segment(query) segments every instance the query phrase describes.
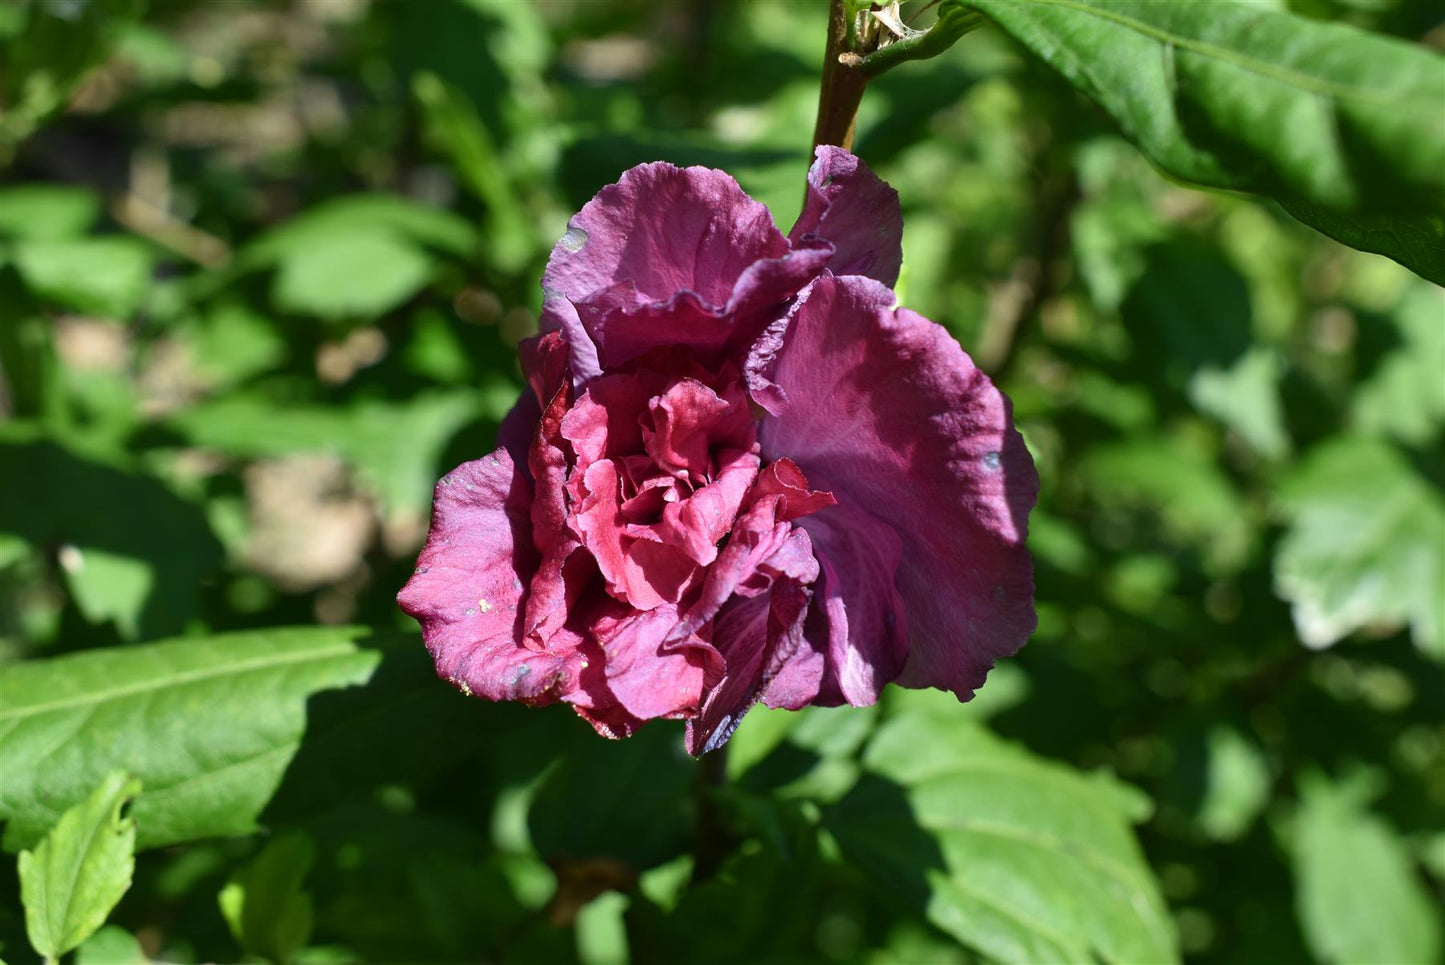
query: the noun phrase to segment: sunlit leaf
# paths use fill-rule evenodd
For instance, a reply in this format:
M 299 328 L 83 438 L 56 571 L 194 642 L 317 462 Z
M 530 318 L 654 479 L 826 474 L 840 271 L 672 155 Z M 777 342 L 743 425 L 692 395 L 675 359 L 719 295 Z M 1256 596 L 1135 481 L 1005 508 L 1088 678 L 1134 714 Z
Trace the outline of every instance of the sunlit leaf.
M 141 790 L 141 782 L 118 770 L 109 772 L 86 798 L 64 812 L 36 849 L 20 853 L 19 870 L 28 936 L 38 952 L 52 960 L 76 947 L 100 927 L 132 882 L 137 826 L 132 818 L 121 819 L 120 810 Z
M 1409 626 L 1418 648 L 1445 660 L 1445 508 L 1445 496 L 1411 466 L 1401 451 L 1379 440 L 1347 437 L 1330 441 L 1314 451 L 1287 478 L 1278 495 L 1279 505 L 1291 524 L 1276 552 L 1274 571 L 1278 593 L 1293 604 L 1294 623 L 1303 642 L 1314 647 L 1328 646 L 1364 626 Z
M 1442 922 L 1438 903 L 1421 882 L 1400 839 L 1384 821 L 1367 810 L 1364 789 L 1351 784 L 1330 784 L 1318 776 L 1302 781 L 1302 800 L 1294 836 L 1294 866 L 1299 912 L 1307 940 L 1319 960 L 1344 965 L 1394 965 L 1400 963 L 1436 961 L 1442 944 Z

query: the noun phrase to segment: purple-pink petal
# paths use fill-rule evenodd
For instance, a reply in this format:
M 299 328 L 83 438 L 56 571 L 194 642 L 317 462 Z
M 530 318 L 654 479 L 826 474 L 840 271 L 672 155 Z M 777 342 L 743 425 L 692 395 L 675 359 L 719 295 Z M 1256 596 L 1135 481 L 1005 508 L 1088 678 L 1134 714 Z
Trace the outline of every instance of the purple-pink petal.
M 538 561 L 530 539 L 532 488 L 503 448 L 482 459 L 463 464 L 442 479 L 435 488 L 432 525 L 414 574 L 397 598 L 403 610 L 418 620 L 440 675 L 462 690 L 492 699 L 545 703 L 556 700 L 574 678 L 580 662 L 575 652 L 564 647 L 538 652 L 518 645 L 521 635 L 520 601 Z
M 824 145 L 815 150 L 816 159 L 809 172 L 805 206 L 788 237 L 796 247 L 824 242 L 835 250 L 825 266 L 836 275 L 865 275 L 892 287 L 901 269 L 903 221 L 897 192 L 879 178 L 857 157 L 839 147 Z
M 775 415 L 761 421 L 759 436 L 765 458 L 784 455 L 796 462 L 814 486 L 833 492 L 839 503 L 799 522 L 814 534 L 819 556 L 834 561 L 853 558 L 839 534 L 844 512 L 863 511 L 895 530 L 903 545 L 894 585 L 907 606 L 908 656 L 898 680 L 906 686 L 947 688 L 966 700 L 980 684 L 997 657 L 1015 652 L 1034 629 L 1032 566 L 1025 545 L 1027 515 L 1037 495 L 1037 473 L 1019 435 L 1013 427 L 1008 402 L 944 329 L 913 312 L 895 307 L 896 296 L 882 284 L 857 276 L 833 277 L 826 273 L 804 293 L 780 347 L 770 348 L 770 360 L 749 365 L 749 377 L 783 389 Z M 874 578 L 872 587 L 843 588 L 843 602 L 850 612 L 866 606 L 862 597 L 892 592 Z M 887 652 L 884 642 L 863 639 L 852 644 L 868 652 Z

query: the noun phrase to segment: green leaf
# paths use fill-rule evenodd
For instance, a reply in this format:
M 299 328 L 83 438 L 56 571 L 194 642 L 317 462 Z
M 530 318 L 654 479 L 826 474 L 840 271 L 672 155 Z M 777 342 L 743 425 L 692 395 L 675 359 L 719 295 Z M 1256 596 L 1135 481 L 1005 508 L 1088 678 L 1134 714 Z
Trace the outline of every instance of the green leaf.
M 488 730 L 481 717 L 498 708 L 465 699 L 438 682 L 426 651 L 413 635 L 375 636 L 358 627 L 266 630 L 95 651 L 0 666 L 0 820 L 6 821 L 4 845 L 8 850 L 28 845 L 111 768 L 122 764 L 146 783 L 134 807 L 141 849 L 205 837 L 249 833 L 265 822 L 304 814 L 378 783 L 427 777 L 475 747 Z
M 364 234 L 339 234 L 328 238 L 322 243 L 294 252 L 281 261 L 272 293 L 276 306 L 284 311 L 316 315 L 327 319 L 375 318 L 401 305 L 427 283 L 432 273 L 431 259 L 417 246 L 383 231 Z
M 913 711 L 885 722 L 864 755 L 865 775 L 854 789 L 826 813 L 824 821 L 846 853 L 891 894 L 925 912 L 929 920 L 990 959 L 1005 962 L 1176 961 L 1179 953 L 1168 913 L 1128 825 L 1148 813 L 1147 799 L 1103 775 L 1085 776 L 1002 741 L 940 700 L 932 712 Z
M 498 422 L 516 398 L 516 389 L 509 383 L 496 383 L 486 392 L 458 389 L 420 393 L 403 404 L 367 400 L 347 409 L 317 406 L 278 407 L 270 398 L 238 394 L 180 411 L 169 424 L 193 443 L 240 457 L 266 457 L 312 451 L 333 452 L 349 461 L 385 506 L 425 510 L 437 477 L 449 467 L 437 465 L 446 444 L 468 423 L 482 417 Z M 491 439 L 478 438 L 476 448 L 478 456 L 490 449 Z
M 83 943 L 76 952 L 75 965 L 149 965 L 150 961 L 139 942 L 131 933 L 116 925 L 107 924 Z
M 1421 46 L 1242 3 L 1213 0 L 1031 0 L 951 0 L 985 13 L 1020 43 L 1063 74 L 1106 112 L 1157 166 L 1174 177 L 1205 186 L 1264 194 L 1298 203 L 1303 219 L 1348 244 L 1389 219 L 1402 240 L 1372 246 L 1416 271 L 1433 274 L 1441 256 L 1422 242 L 1438 232 L 1445 209 L 1445 112 L 1440 109 L 1445 59 Z
M 1352 400 L 1351 412 L 1355 425 L 1365 432 L 1386 434 L 1408 444 L 1428 445 L 1445 422 L 1445 340 L 1445 293 L 1430 286 L 1417 284 L 1411 287 L 1395 311 L 1393 320 L 1402 344 L 1385 358 L 1370 378 L 1358 387 Z M 1445 238 L 1439 249 L 1445 253 Z
M 140 792 L 142 782 L 118 770 L 108 773 L 90 795 L 66 811 L 33 852 L 20 852 L 19 873 L 28 934 L 35 949 L 51 961 L 79 945 L 99 927 L 132 883 L 137 823 L 131 818 L 121 819 L 120 809 Z
M 1347 437 L 1328 442 L 1310 453 L 1282 484 L 1277 503 L 1291 524 L 1276 551 L 1274 570 L 1277 593 L 1292 603 L 1295 626 L 1302 641 L 1312 647 L 1327 647 L 1357 629 L 1368 626 L 1410 626 L 1414 642 L 1423 651 L 1445 660 L 1445 509 L 1445 498 L 1393 446 L 1378 440 Z
M 1324 206 L 1297 200 L 1281 199 L 1283 208 L 1300 221 L 1352 248 L 1385 256 L 1414 271 L 1423 278 L 1438 285 L 1445 285 L 1445 215 L 1422 213 L 1411 215 L 1335 211 Z
M 247 245 L 240 257 L 245 267 L 254 268 L 275 264 L 318 245 L 324 245 L 353 235 L 381 232 L 421 246 L 460 256 L 470 253 L 478 242 L 478 234 L 464 219 L 447 211 L 420 204 L 395 195 L 358 193 L 323 203 L 307 210 Z
M 58 240 L 83 235 L 99 215 L 100 201 L 95 193 L 87 189 L 55 184 L 27 184 L 0 189 L 0 237 L 42 240 Z
M 24 466 L 25 472 L 0 472 L 0 533 L 13 533 L 35 546 L 69 547 L 58 555 L 66 581 L 82 614 L 94 621 L 113 619 L 122 633 L 130 637 L 158 635 L 180 631 L 197 607 L 197 580 L 213 572 L 221 561 L 221 548 L 199 507 L 181 498 L 156 479 L 138 474 L 104 458 L 93 458 L 46 438 L 31 425 L 13 423 L 0 427 L 0 465 Z
M 1439 905 L 1421 881 L 1401 840 L 1385 822 L 1367 810 L 1364 789 L 1352 784 L 1332 784 L 1317 776 L 1301 782 L 1301 804 L 1294 835 L 1294 867 L 1299 915 L 1309 945 L 1321 961 L 1353 965 L 1437 962 L 1442 946 Z
M 1195 448 L 1173 439 L 1144 438 L 1130 441 L 1097 445 L 1089 450 L 1082 464 L 1083 476 L 1101 507 L 1142 509 L 1157 515 L 1167 536 L 1183 545 L 1200 545 L 1210 566 L 1232 570 L 1244 561 L 1253 542 L 1248 508 L 1233 483 L 1212 458 Z
M 127 316 L 141 304 L 149 289 L 152 272 L 152 256 L 149 248 L 137 239 L 122 236 L 53 240 L 32 240 L 16 244 L 15 264 L 25 282 L 39 299 L 55 302 L 67 308 L 119 318 Z
M 265 958 L 278 965 L 289 963 L 309 942 L 314 920 L 312 900 L 304 890 L 304 880 L 314 860 L 316 846 L 306 833 L 295 832 L 270 840 L 263 850 L 234 874 L 217 897 L 221 910 L 233 935 L 245 951 Z

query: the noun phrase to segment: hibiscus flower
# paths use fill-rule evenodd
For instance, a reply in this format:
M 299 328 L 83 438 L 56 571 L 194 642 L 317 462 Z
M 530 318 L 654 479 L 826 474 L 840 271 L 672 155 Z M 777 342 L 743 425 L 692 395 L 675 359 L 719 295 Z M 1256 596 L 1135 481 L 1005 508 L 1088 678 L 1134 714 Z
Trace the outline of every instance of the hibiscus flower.
M 448 474 L 437 484 L 429 539 L 398 602 L 419 622 L 440 674 L 468 694 L 537 704 L 565 701 L 606 737 L 625 737 L 651 718 L 685 718 L 688 750 L 695 755 L 724 745 L 748 708 L 873 703 L 888 682 L 972 696 L 997 658 L 1017 651 L 1035 627 L 1031 562 L 1023 543 L 1038 481 L 1005 399 L 943 328 L 895 303 L 903 226 L 896 193 L 846 150 L 821 146 L 809 175 L 807 203 L 789 235 L 724 172 L 656 163 L 633 167 L 574 216 L 545 269 L 542 333 L 520 346 L 529 387 L 503 425 L 499 449 Z

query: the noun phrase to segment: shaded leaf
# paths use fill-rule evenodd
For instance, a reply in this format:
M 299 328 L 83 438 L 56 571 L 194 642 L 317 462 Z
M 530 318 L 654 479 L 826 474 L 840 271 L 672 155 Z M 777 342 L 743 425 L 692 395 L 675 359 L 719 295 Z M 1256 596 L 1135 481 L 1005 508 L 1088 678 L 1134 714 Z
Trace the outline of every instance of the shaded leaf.
M 34 851 L 22 851 L 18 859 L 21 890 L 30 942 L 46 959 L 55 959 L 79 945 L 100 927 L 132 882 L 137 823 L 131 818 L 121 819 L 120 809 L 141 790 L 141 782 L 118 770 L 108 773 L 92 793 L 79 803 L 67 810 Z
M 263 850 L 233 874 L 218 896 L 220 908 L 233 935 L 245 951 L 264 957 L 277 965 L 287 965 L 309 941 L 313 924 L 312 900 L 304 889 L 304 880 L 314 860 L 316 846 L 304 832 L 294 832 L 269 840 Z
M 847 855 L 872 875 L 885 890 L 924 912 L 933 923 L 991 959 L 1003 962 L 1175 961 L 1179 955 L 1168 913 L 1128 826 L 1145 815 L 1148 805 L 1137 793 L 1101 775 L 1085 776 L 1004 742 L 939 702 L 934 713 L 913 712 L 886 721 L 864 753 L 865 775 L 855 788 L 826 813 L 825 820 Z
M 1400 346 L 1386 357 L 1368 380 L 1359 385 L 1352 400 L 1352 415 L 1356 425 L 1366 432 L 1387 434 L 1407 443 L 1427 445 L 1445 422 L 1445 292 L 1418 283 L 1408 291 L 1394 313 L 1394 322 L 1401 340 Z M 1439 249 L 1445 253 L 1445 237 Z
M 1408 626 L 1418 648 L 1445 660 L 1445 498 L 1393 446 L 1378 440 L 1346 437 L 1328 442 L 1310 453 L 1282 484 L 1277 501 L 1291 525 L 1275 552 L 1274 573 L 1278 593 L 1292 603 L 1295 626 L 1302 641 L 1313 647 L 1329 646 L 1351 632 L 1366 626 Z

